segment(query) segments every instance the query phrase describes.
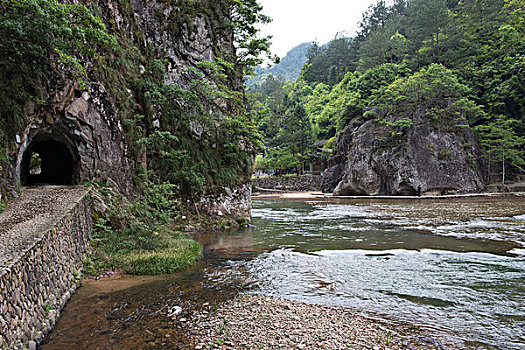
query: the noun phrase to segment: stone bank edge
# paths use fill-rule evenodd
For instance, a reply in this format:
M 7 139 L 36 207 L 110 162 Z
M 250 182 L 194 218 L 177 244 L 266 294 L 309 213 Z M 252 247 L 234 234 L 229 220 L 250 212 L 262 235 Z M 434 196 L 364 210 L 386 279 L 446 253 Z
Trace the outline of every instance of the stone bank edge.
M 0 270 L 0 349 L 17 349 L 34 348 L 53 327 L 58 319 L 62 309 L 80 283 L 83 255 L 89 244 L 89 236 L 92 231 L 91 202 L 91 196 L 89 190 L 65 213 L 63 217 L 27 250 L 21 253 L 9 268 Z

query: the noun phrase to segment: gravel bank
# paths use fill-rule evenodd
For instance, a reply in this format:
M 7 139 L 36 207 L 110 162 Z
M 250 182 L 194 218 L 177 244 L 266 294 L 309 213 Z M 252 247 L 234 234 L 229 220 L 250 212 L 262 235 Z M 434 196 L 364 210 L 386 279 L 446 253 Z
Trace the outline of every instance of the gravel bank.
M 368 349 L 372 350 L 419 349 L 453 349 L 455 348 L 440 345 L 433 339 L 401 334 L 399 330 L 386 328 L 381 324 L 359 316 L 347 309 L 308 304 L 276 298 L 256 295 L 240 296 L 219 306 L 208 306 L 190 320 L 188 332 L 195 338 L 194 349 L 208 349 L 212 348 L 227 349 Z

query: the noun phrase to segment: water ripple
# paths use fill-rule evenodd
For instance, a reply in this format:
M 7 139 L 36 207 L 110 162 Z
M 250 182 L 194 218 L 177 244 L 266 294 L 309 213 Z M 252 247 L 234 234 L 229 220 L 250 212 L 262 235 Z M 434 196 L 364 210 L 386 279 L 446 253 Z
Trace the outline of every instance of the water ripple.
M 477 342 L 481 348 L 502 349 L 524 349 L 525 325 L 525 199 L 497 199 L 491 198 L 478 200 L 394 201 L 361 200 L 333 202 L 321 201 L 304 202 L 270 201 L 255 201 L 253 212 L 253 227 L 246 230 L 254 250 L 262 253 L 252 259 L 237 263 L 251 288 L 263 293 L 323 304 L 348 306 L 382 315 L 386 318 L 410 322 L 457 334 L 467 340 Z

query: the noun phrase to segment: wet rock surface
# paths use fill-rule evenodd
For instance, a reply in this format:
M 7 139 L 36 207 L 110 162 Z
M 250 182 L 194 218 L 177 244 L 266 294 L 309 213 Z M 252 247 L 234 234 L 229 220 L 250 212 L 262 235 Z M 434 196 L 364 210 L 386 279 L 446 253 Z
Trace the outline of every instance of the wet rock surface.
M 360 316 L 348 309 L 309 304 L 271 297 L 256 295 L 239 296 L 219 306 L 210 306 L 191 319 L 188 325 L 188 332 L 194 335 L 194 349 L 359 349 L 382 349 L 453 349 L 432 338 L 420 337 L 404 334 L 397 328 L 384 326 L 378 322 Z

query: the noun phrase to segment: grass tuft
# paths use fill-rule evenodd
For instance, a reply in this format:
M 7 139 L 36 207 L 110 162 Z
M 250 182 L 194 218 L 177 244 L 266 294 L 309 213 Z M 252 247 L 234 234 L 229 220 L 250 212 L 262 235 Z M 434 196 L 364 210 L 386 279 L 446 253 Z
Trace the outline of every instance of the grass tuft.
M 196 261 L 201 255 L 201 246 L 194 240 L 187 238 L 179 238 L 177 242 L 176 246 L 159 251 L 140 251 L 118 257 L 119 264 L 126 273 L 142 275 L 169 274 L 173 273 L 190 265 Z

